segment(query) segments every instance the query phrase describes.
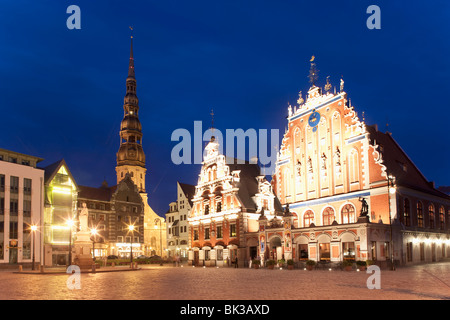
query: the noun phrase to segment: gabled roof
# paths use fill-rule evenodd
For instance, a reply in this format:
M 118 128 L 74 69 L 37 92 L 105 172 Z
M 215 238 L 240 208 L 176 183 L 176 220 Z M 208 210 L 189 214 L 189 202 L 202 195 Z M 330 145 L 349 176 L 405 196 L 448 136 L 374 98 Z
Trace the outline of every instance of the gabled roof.
M 86 199 L 102 201 L 110 201 L 111 197 L 114 192 L 116 188 L 116 186 L 108 187 L 99 187 L 99 188 L 84 186 L 79 186 L 79 191 L 78 198 L 81 199 Z
M 230 173 L 237 170 L 240 170 L 240 180 L 237 186 L 239 189 L 238 196 L 243 205 L 247 210 L 256 212 L 257 206 L 252 197 L 258 193 L 258 182 L 256 178 L 261 175 L 260 168 L 258 164 L 253 164 L 247 161 L 244 163 L 238 163 L 238 159 L 233 159 L 227 158 L 227 164 L 230 169 Z M 274 207 L 276 212 L 283 212 L 283 209 L 279 200 L 275 194 L 274 203 Z
M 178 181 L 178 183 L 183 192 L 187 198 L 191 207 L 192 207 L 193 203 L 192 204 L 192 199 L 195 194 L 195 186 L 193 185 L 182 183 Z
M 64 166 L 70 178 L 74 184 L 77 190 L 78 190 L 78 186 L 70 171 L 70 170 L 64 159 L 58 161 L 43 168 L 44 172 L 44 185 L 48 186 L 55 176 L 61 167 Z
M 381 151 L 383 162 L 387 169 L 386 170 L 389 175 L 393 175 L 395 178 L 395 184 L 424 192 L 448 199 L 450 199 L 450 197 L 435 188 L 432 182 L 429 182 L 403 150 L 396 141 L 395 141 L 390 133 L 383 133 L 377 130 L 377 126 L 366 126 L 371 143 L 383 146 L 383 150 Z

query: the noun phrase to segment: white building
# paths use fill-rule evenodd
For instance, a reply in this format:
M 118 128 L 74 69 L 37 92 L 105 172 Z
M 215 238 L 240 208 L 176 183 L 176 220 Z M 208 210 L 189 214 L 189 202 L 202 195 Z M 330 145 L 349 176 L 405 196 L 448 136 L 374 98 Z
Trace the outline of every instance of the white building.
M 42 230 L 44 190 L 43 188 L 44 180 L 44 170 L 35 167 L 37 163 L 43 160 L 37 157 L 23 154 L 3 149 L 0 149 L 0 265 L 13 265 L 17 264 L 26 265 L 31 265 L 33 258 L 33 251 L 36 265 L 41 263 L 43 234 Z M 31 226 L 36 226 L 37 230 L 32 230 Z
M 192 205 L 192 198 L 195 192 L 195 186 L 178 182 L 177 183 L 177 201 L 170 203 L 169 210 L 166 214 L 167 228 L 167 251 L 169 257 L 179 256 L 181 260 L 186 260 L 188 256 L 189 242 L 189 228 L 188 219 Z

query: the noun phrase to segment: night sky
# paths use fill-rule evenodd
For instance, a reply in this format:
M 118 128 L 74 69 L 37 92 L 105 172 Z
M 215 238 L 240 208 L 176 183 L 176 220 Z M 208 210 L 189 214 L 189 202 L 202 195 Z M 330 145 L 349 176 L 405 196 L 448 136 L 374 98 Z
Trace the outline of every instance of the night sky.
M 130 25 L 134 27 L 134 54 L 141 123 L 143 127 L 143 145 L 147 160 L 147 189 L 150 205 L 160 216 L 167 211 L 169 202 L 176 200 L 176 181 L 196 184 L 200 165 L 173 165 L 170 152 L 177 143 L 171 141 L 171 133 L 180 127 L 193 131 L 194 121 L 203 121 L 204 131 L 211 125 L 211 108 L 215 112 L 214 126 L 220 129 L 280 129 L 280 140 L 286 126 L 287 103 L 296 104 L 299 91 L 308 92 L 309 59 L 315 54 L 319 75 L 318 85 L 323 87 L 329 75 L 333 86 L 339 87 L 339 79 L 343 75 L 347 94 L 361 119 L 364 110 L 366 124 L 377 124 L 380 131 L 388 130 L 428 180 L 436 182 L 436 186 L 450 185 L 449 86 L 450 62 L 450 2 L 446 1 L 262 1 L 204 0 L 188 1 L 38 1 L 2 0 L 0 7 L 0 96 L 1 118 L 0 148 L 11 150 L 44 158 L 42 167 L 64 158 L 78 185 L 99 187 L 104 179 L 112 186 L 116 183 L 115 171 L 130 46 Z M 370 30 L 366 27 L 367 7 L 374 4 L 381 8 L 381 30 Z M 68 5 L 78 5 L 81 10 L 81 30 L 69 30 L 66 25 Z

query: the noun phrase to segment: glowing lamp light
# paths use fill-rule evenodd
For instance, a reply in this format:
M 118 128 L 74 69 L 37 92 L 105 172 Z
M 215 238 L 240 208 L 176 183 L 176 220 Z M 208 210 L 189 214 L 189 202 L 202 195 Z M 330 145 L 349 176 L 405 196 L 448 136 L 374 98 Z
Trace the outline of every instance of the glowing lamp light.
M 37 226 L 35 225 L 31 225 L 30 227 L 31 231 L 35 232 L 36 230 L 37 232 Z
M 396 188 L 394 187 L 390 187 L 389 190 L 390 195 L 391 194 L 395 194 L 396 192 Z

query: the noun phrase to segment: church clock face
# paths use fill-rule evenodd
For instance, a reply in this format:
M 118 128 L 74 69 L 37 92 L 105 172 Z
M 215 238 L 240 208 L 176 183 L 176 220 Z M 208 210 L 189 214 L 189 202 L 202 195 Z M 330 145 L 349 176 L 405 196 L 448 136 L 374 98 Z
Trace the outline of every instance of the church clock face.
M 317 130 L 317 126 L 320 121 L 321 116 L 320 115 L 317 111 L 313 110 L 313 111 L 309 118 L 308 119 L 308 124 L 313 128 L 313 132 L 315 132 Z

